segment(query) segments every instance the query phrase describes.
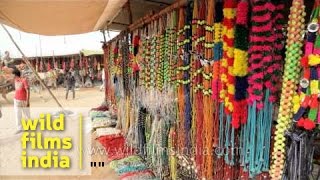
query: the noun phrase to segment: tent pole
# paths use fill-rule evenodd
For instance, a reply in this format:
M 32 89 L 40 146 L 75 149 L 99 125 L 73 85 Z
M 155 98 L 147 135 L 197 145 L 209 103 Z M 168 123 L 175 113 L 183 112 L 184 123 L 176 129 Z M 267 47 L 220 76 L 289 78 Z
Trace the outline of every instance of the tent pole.
M 1 25 L 6 32 L 10 38 L 11 40 L 14 44 L 21 54 L 22 55 L 22 59 L 24 60 L 27 65 L 32 71 L 35 75 L 36 77 L 39 81 L 42 86 L 46 88 L 49 93 L 55 101 L 60 108 L 63 109 L 62 105 L 61 105 L 57 99 L 51 91 L 42 80 L 39 76 L 37 72 L 35 70 L 30 63 L 30 62 L 26 56 L 24 54 L 20 48 L 14 40 L 12 36 L 6 27 L 2 24 Z

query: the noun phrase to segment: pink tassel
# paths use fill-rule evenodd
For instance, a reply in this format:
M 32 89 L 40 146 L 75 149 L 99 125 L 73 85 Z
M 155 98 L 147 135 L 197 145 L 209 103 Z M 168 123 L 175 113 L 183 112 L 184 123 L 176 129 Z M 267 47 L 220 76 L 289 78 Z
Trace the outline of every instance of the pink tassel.
M 307 56 L 311 54 L 312 54 L 314 46 L 315 45 L 311 42 L 307 42 L 305 46 L 305 55 Z

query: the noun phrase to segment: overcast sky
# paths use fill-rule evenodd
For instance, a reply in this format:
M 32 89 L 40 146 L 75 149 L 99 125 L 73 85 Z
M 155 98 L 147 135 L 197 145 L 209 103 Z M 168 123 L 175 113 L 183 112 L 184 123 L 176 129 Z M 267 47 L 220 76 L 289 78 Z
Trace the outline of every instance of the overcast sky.
M 13 28 L 7 26 L 7 28 L 15 40 L 27 57 L 41 56 L 61 55 L 79 53 L 80 49 L 101 50 L 101 41 L 103 41 L 103 36 L 101 32 L 94 32 L 82 34 L 62 36 L 46 36 L 28 33 L 23 32 Z M 5 31 L 1 26 L 0 28 L 0 56 L 3 56 L 5 51 L 9 51 L 12 58 L 21 57 L 21 56 L 17 49 L 14 45 Z M 119 32 L 110 32 L 110 39 L 116 36 Z M 106 34 L 107 41 L 109 39 L 108 34 Z

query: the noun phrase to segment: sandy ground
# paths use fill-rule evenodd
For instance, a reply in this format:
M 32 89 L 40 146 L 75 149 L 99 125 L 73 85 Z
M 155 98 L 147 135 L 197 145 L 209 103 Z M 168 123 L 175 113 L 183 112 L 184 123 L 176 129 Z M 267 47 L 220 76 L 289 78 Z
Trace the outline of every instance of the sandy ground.
M 73 101 L 72 96 L 72 92 L 70 91 L 69 93 L 68 100 L 65 99 L 65 89 L 63 88 L 59 88 L 55 90 L 51 90 L 58 100 L 63 107 L 94 107 L 98 105 L 103 101 L 104 93 L 103 91 L 99 91 L 99 90 L 98 86 L 94 88 L 88 88 L 76 89 L 76 97 Z M 44 90 L 39 94 L 31 91 L 30 102 L 31 107 L 43 107 L 44 105 L 47 107 L 56 107 L 57 105 L 53 98 L 50 95 L 47 91 Z M 0 104 L 4 107 L 12 106 L 13 105 L 13 101 L 14 93 L 12 92 L 7 95 L 8 102 L 1 97 L 0 98 Z
M 93 88 L 85 88 L 76 90 L 76 98 L 72 101 L 72 94 L 70 91 L 68 100 L 65 99 L 65 90 L 62 88 L 57 89 L 52 91 L 59 101 L 63 107 L 80 107 L 89 109 L 93 107 L 100 105 L 103 100 L 104 92 L 99 91 L 98 87 Z M 92 176 L 0 176 L 0 180 L 17 180 L 21 179 L 34 180 L 41 180 L 45 179 L 54 180 L 58 179 L 61 180 L 94 180 L 99 179 L 114 180 L 119 179 L 115 172 L 107 166 L 103 167 L 99 167 L 91 168 Z M 56 103 L 51 97 L 48 92 L 43 90 L 40 94 L 32 92 L 30 101 L 31 107 L 57 107 Z M 13 107 L 13 93 L 9 93 L 7 96 L 8 102 L 0 97 L 0 103 L 2 107 Z M 92 162 L 100 162 L 104 161 L 106 164 L 106 155 L 102 155 L 98 153 L 93 155 L 92 156 Z M 92 146 L 96 148 L 102 147 L 95 139 L 94 135 L 92 135 Z M 10 144 L 0 142 L 0 146 L 10 146 Z M 15 133 L 8 129 L 8 132 L 1 132 L 7 134 Z M 12 123 L 8 126 L 13 126 L 14 128 L 14 123 Z

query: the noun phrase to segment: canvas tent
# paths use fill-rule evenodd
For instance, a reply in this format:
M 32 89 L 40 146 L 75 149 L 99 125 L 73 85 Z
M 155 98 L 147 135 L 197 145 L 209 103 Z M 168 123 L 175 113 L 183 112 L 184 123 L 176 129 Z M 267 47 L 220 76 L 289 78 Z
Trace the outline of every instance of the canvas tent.
M 105 21 L 112 17 L 126 2 L 126 0 L 70 0 L 66 1 L 54 0 L 50 1 L 36 0 L 0 0 L 0 22 L 23 31 L 28 32 L 46 35 L 57 35 L 76 34 L 88 32 L 100 29 Z
M 63 35 L 84 33 L 103 29 L 118 30 L 122 30 L 125 28 L 131 23 L 142 17 L 149 12 L 157 12 L 174 2 L 174 0 L 103 0 L 70 0 L 66 1 L 58 0 L 0 0 L 0 23 L 2 23 L 23 31 L 43 35 Z

